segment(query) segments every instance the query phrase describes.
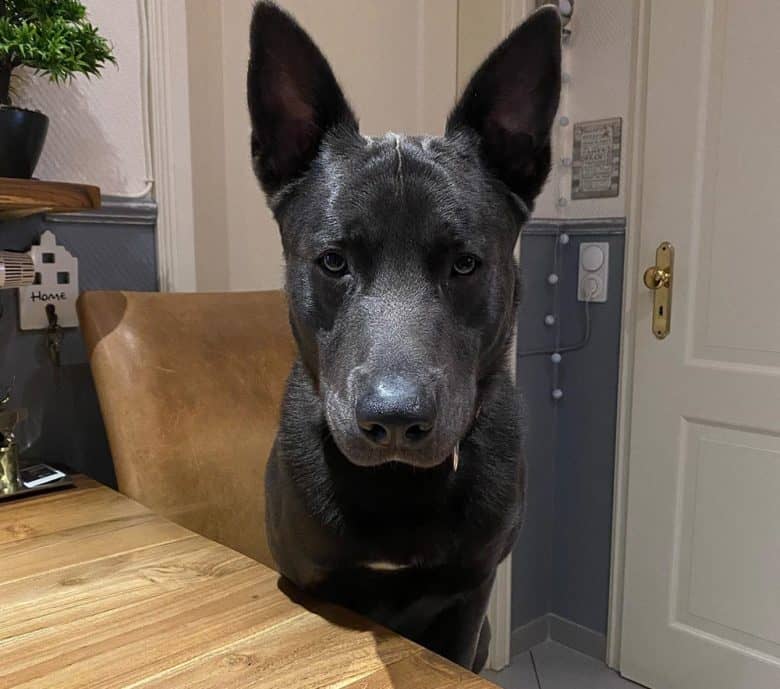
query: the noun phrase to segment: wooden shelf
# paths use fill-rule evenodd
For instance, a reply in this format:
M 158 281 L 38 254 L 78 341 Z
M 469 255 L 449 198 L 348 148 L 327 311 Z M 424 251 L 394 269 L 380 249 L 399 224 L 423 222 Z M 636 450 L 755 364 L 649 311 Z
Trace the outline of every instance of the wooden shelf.
M 0 177 L 0 220 L 16 218 L 42 213 L 72 212 L 99 208 L 101 204 L 100 188 L 90 185 L 23 179 L 6 178 Z

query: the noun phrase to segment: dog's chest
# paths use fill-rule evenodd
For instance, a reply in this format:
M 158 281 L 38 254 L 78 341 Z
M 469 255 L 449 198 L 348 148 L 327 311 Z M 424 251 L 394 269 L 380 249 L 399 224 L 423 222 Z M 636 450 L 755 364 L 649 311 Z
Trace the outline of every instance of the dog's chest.
M 374 561 L 365 561 L 361 566 L 366 569 L 377 572 L 393 572 L 407 569 L 413 565 L 409 563 L 394 562 L 383 560 L 376 560 Z
M 458 600 L 491 574 L 482 563 L 467 567 L 442 565 L 432 567 L 402 562 L 371 560 L 332 571 L 315 587 L 313 592 L 320 597 L 340 604 L 410 636 L 422 632 L 435 616 Z

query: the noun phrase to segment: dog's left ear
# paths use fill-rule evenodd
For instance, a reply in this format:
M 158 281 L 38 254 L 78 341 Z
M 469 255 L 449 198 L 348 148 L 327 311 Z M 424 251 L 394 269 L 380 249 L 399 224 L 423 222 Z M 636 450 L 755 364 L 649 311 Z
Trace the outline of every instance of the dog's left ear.
M 467 127 L 479 135 L 485 160 L 494 173 L 531 208 L 550 171 L 550 132 L 559 101 L 561 74 L 561 25 L 558 11 L 553 6 L 545 6 L 535 12 L 509 35 L 488 57 L 470 80 L 460 100 L 448 118 L 446 132 L 449 137 Z

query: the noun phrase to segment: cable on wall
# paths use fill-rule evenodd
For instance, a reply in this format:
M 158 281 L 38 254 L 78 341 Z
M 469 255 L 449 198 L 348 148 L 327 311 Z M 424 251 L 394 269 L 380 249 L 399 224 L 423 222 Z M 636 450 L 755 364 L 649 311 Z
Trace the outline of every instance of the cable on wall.
M 563 24 L 562 37 L 561 92 L 557 117 L 555 123 L 558 135 L 553 137 L 553 185 L 556 195 L 555 205 L 557 217 L 562 220 L 569 217 L 569 200 L 568 192 L 570 188 L 572 164 L 571 137 L 567 135 L 571 122 L 569 115 L 570 107 L 571 76 L 570 69 L 572 32 L 569 25 L 573 11 L 573 1 L 558 2 Z M 587 294 L 584 303 L 585 326 L 583 335 L 579 341 L 565 345 L 561 343 L 560 302 L 561 278 L 561 257 L 570 242 L 570 236 L 562 230 L 559 222 L 554 238 L 552 269 L 546 279 L 552 291 L 552 311 L 544 316 L 544 325 L 554 329 L 554 344 L 552 348 L 542 348 L 517 351 L 518 358 L 545 355 L 549 356 L 552 367 L 552 381 L 551 398 L 556 401 L 563 399 L 563 390 L 560 384 L 560 369 L 563 359 L 562 354 L 582 349 L 589 343 L 591 335 L 591 323 L 590 302 L 595 293 Z
M 139 49 L 140 63 L 141 109 L 143 137 L 144 165 L 145 176 L 143 189 L 139 192 L 133 193 L 114 194 L 117 198 L 134 199 L 148 198 L 154 191 L 154 180 L 152 172 L 152 150 L 150 116 L 149 56 L 148 23 L 146 0 L 137 0 L 140 50 Z

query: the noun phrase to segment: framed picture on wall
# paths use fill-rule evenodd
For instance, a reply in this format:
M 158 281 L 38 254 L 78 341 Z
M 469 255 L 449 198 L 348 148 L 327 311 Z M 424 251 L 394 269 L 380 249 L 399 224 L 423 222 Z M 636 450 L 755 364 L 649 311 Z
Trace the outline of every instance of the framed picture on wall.
M 571 187 L 571 198 L 575 200 L 582 199 L 616 197 L 619 195 L 620 181 L 620 169 L 622 133 L 622 118 L 604 119 L 574 124 Z

